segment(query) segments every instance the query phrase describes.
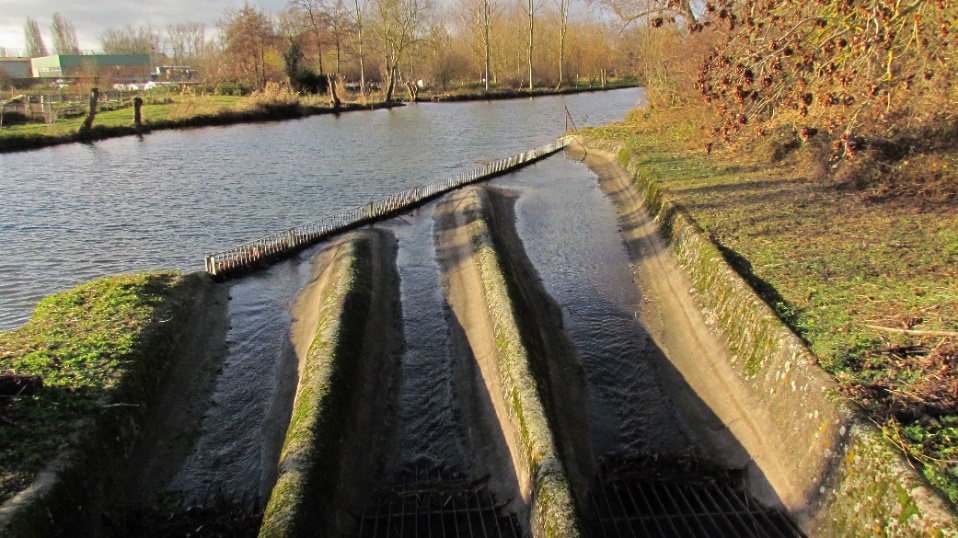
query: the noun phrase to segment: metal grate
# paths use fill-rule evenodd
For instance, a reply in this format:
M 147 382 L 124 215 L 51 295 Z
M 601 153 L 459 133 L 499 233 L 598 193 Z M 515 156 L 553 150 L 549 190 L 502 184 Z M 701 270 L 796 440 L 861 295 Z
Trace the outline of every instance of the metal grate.
M 359 517 L 359 538 L 397 537 L 478 538 L 487 537 L 508 538 L 521 536 L 515 515 L 503 514 L 504 503 L 498 504 L 487 488 L 488 478 L 472 481 L 437 470 L 415 470 L 406 474 L 399 485 L 380 491 Z
M 762 506 L 746 492 L 733 489 L 730 485 L 707 480 L 641 479 L 631 478 L 601 480 L 591 493 L 588 522 L 592 537 L 754 537 L 804 537 L 802 533 L 783 513 Z

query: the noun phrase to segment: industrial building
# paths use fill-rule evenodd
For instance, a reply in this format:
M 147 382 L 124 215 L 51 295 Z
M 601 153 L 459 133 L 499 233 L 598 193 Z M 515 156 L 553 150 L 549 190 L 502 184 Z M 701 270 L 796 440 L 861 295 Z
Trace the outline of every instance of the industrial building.
M 150 56 L 146 54 L 98 54 L 94 55 L 55 55 L 30 59 L 32 77 L 56 79 L 67 78 L 79 78 L 84 77 L 106 79 L 116 81 L 142 81 L 149 80 L 151 73 Z

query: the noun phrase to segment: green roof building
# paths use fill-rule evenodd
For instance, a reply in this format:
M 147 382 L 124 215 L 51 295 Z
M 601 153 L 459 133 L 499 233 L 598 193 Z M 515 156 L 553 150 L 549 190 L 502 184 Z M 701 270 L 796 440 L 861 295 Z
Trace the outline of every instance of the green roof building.
M 120 81 L 133 80 L 148 80 L 150 75 L 150 56 L 146 54 L 100 54 L 96 55 L 57 55 L 35 58 L 31 60 L 33 78 L 75 78 L 84 77 L 97 78 Z

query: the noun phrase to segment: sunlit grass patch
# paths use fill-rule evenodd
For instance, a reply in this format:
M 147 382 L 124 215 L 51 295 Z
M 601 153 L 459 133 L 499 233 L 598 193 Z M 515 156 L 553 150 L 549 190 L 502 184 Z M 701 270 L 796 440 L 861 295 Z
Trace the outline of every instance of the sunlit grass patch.
M 20 328 L 0 334 L 0 373 L 43 377 L 43 386 L 36 392 L 0 398 L 0 501 L 5 500 L 24 486 L 63 449 L 71 444 L 80 420 L 95 416 L 107 400 L 107 395 L 125 375 L 138 367 L 138 361 L 151 350 L 145 347 L 144 332 L 153 320 L 160 321 L 162 301 L 179 279 L 175 273 L 159 272 L 105 278 L 41 300 L 30 321 Z

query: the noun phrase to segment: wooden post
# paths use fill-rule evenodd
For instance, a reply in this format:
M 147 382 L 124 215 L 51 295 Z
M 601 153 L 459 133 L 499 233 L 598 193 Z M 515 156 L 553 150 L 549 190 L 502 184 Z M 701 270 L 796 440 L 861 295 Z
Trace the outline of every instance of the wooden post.
M 327 76 L 328 84 L 328 88 L 333 108 L 337 110 L 341 107 L 341 102 L 338 96 L 336 87 L 337 81 L 337 77 L 331 74 Z
M 134 128 L 137 133 L 141 133 L 142 129 L 142 119 L 141 110 L 143 103 L 143 99 L 139 96 L 133 99 L 134 111 Z
M 89 113 L 81 126 L 79 131 L 81 135 L 87 134 L 92 128 L 94 120 L 96 115 L 99 96 L 99 89 L 95 87 L 91 89 L 89 104 Z

